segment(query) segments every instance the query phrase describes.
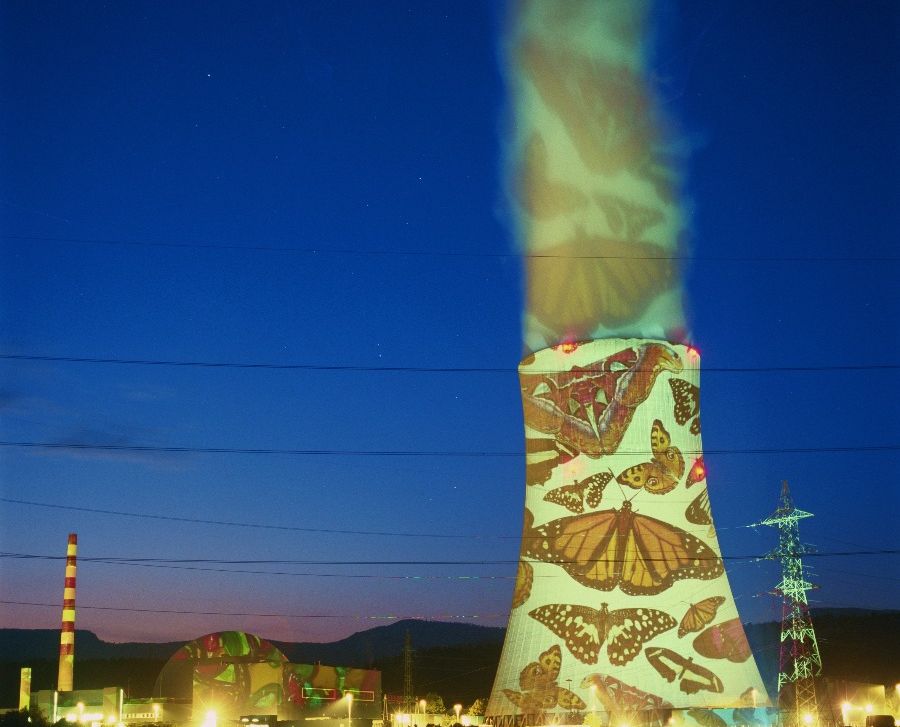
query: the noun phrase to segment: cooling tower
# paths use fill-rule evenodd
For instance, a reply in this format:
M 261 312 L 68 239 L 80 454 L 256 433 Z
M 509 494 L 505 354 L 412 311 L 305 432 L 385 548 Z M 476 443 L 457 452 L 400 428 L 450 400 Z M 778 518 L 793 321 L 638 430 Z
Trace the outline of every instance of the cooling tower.
M 506 638 L 487 713 L 494 725 L 528 725 L 578 722 L 615 727 L 671 723 L 723 727 L 727 723 L 760 723 L 767 713 L 753 708 L 768 701 L 742 627 L 724 568 L 710 510 L 701 446 L 699 411 L 699 355 L 691 348 L 661 341 L 608 339 L 552 347 L 528 356 L 519 366 L 526 436 L 526 498 L 520 562 Z M 709 710 L 728 708 L 727 719 Z
M 60 639 L 58 676 L 57 690 L 61 692 L 73 691 L 75 620 L 76 568 L 77 534 L 72 533 L 68 536 L 62 616 Z

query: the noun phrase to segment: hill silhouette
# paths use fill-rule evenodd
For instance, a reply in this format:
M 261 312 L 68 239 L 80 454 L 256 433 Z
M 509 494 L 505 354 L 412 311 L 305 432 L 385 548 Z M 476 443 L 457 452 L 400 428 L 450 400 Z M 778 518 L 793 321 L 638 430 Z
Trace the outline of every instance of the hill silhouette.
M 320 663 L 382 670 L 383 691 L 395 694 L 402 692 L 404 640 L 408 631 L 414 651 L 413 685 L 418 696 L 432 691 L 445 697 L 445 703 L 470 704 L 476 697 L 488 697 L 499 660 L 505 629 L 467 624 L 412 620 L 406 620 L 361 631 L 334 643 L 274 642 L 293 663 Z M 900 611 L 867 611 L 859 609 L 825 609 L 812 613 L 821 651 L 825 676 L 892 685 L 900 682 Z M 95 688 L 121 684 L 131 697 L 152 697 L 154 684 L 165 662 L 184 642 L 150 643 L 108 643 L 88 631 L 77 631 L 75 688 Z M 33 690 L 52 688 L 56 678 L 58 642 L 58 630 L 0 629 L 0 707 L 16 705 L 20 666 L 33 667 Z M 746 624 L 747 635 L 764 680 L 773 695 L 778 666 L 779 623 Z

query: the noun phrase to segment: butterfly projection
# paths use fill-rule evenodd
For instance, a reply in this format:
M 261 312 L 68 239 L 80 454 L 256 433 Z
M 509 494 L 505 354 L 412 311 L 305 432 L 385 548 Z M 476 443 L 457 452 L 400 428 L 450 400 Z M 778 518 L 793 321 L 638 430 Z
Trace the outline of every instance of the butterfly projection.
M 696 708 L 688 710 L 688 715 L 698 723 L 702 727 L 728 727 L 726 721 L 720 717 L 711 710 L 707 709 Z
M 708 492 L 705 488 L 695 498 L 686 509 L 685 516 L 688 522 L 699 525 L 712 525 L 712 520 Z
M 721 596 L 714 596 L 702 600 L 697 603 L 690 605 L 687 611 L 680 621 L 678 631 L 678 637 L 681 638 L 689 633 L 698 632 L 714 620 L 719 607 L 725 602 L 725 598 Z
M 534 713 L 552 709 L 558 706 L 570 710 L 582 710 L 587 706 L 576 694 L 567 689 L 558 686 L 557 680 L 560 672 L 562 657 L 560 645 L 553 645 L 546 651 L 540 654 L 537 661 L 529 663 L 519 675 L 519 684 L 521 691 L 502 689 L 504 695 L 524 713 Z
M 533 582 L 533 567 L 529 562 L 520 560 L 518 566 L 517 576 L 514 588 L 512 609 L 522 605 L 530 595 Z
M 563 640 L 571 654 L 580 661 L 587 664 L 597 664 L 600 649 L 606 641 L 609 663 L 619 666 L 627 664 L 639 654 L 645 642 L 664 632 L 674 628 L 676 620 L 664 612 L 654 609 L 640 608 L 609 610 L 607 604 L 603 603 L 600 610 L 585 606 L 569 604 L 549 604 L 530 611 L 529 615 L 547 627 Z
M 546 142 L 540 134 L 534 133 L 529 138 L 523 150 L 522 169 L 519 173 L 519 199 L 522 206 L 529 214 L 538 219 L 550 218 L 571 213 L 587 207 L 589 203 L 589 197 L 577 187 L 560 180 L 550 178 L 548 166 L 548 154 Z
M 686 658 L 667 648 L 652 647 L 645 650 L 645 656 L 653 668 L 670 683 L 677 681 L 681 691 L 687 694 L 694 694 L 701 690 L 716 693 L 723 692 L 724 686 L 721 680 L 710 670 L 693 662 L 692 658 Z
M 664 216 L 659 209 L 631 202 L 614 195 L 597 193 L 593 196 L 597 205 L 603 212 L 611 231 L 616 237 L 625 239 L 631 242 L 639 242 L 645 231 L 657 225 L 664 220 Z
M 638 320 L 653 300 L 673 287 L 677 279 L 676 266 L 670 251 L 655 244 L 614 239 L 589 232 L 579 225 L 570 231 L 567 227 L 565 239 L 541 241 L 537 250 L 544 254 L 527 257 L 527 307 L 540 323 L 562 340 L 567 334 L 581 340 L 595 337 L 598 327 L 613 328 Z
M 679 425 L 683 425 L 691 421 L 689 430 L 692 434 L 700 435 L 699 404 L 699 388 L 683 379 L 671 378 L 669 382 L 675 402 L 674 411 L 675 420 Z
M 542 485 L 550 479 L 555 468 L 570 461 L 579 454 L 576 450 L 552 438 L 543 437 L 535 438 L 526 436 L 525 450 L 526 454 L 526 486 Z
M 601 472 L 570 485 L 561 486 L 550 491 L 544 496 L 544 500 L 564 507 L 574 513 L 583 513 L 585 504 L 593 510 L 600 504 L 604 490 L 613 477 L 611 473 Z
M 682 363 L 674 350 L 663 344 L 650 343 L 624 349 L 582 367 L 577 366 L 565 372 L 530 372 L 524 362 L 519 371 L 526 428 L 554 436 L 558 446 L 570 459 L 578 454 L 597 457 L 616 451 L 638 405 L 647 399 L 659 374 L 664 371 L 682 371 Z M 535 439 L 526 459 L 530 463 L 555 466 L 554 455 L 543 441 Z M 542 480 L 535 471 L 534 477 L 529 476 L 528 483 L 545 482 L 549 477 L 549 470 Z
M 672 445 L 670 436 L 659 419 L 655 420 L 652 425 L 650 438 L 653 460 L 628 468 L 617 477 L 617 483 L 636 489 L 644 489 L 654 494 L 666 494 L 677 486 L 684 471 L 685 462 L 680 450 Z
M 673 705 L 660 697 L 637 688 L 608 675 L 596 673 L 586 676 L 581 683 L 581 688 L 592 688 L 594 692 L 606 711 L 610 712 L 610 725 L 617 721 L 614 717 L 620 717 L 632 713 L 640 713 L 645 714 L 649 711 L 672 709 Z
M 689 488 L 698 483 L 706 479 L 706 470 L 704 461 L 702 456 L 699 456 L 694 462 L 688 472 L 688 475 L 686 479 L 686 487 Z
M 708 627 L 694 639 L 693 644 L 695 651 L 705 657 L 715 659 L 725 659 L 737 663 L 745 662 L 752 654 L 742 625 L 739 619 L 735 618 L 717 625 Z
M 526 508 L 522 555 L 533 559 L 560 565 L 578 582 L 588 587 L 607 592 L 618 586 L 628 595 L 654 595 L 666 590 L 677 580 L 691 579 L 710 580 L 720 577 L 724 571 L 721 559 L 699 539 L 683 530 L 660 520 L 633 512 L 631 502 L 625 501 L 620 510 L 612 509 L 565 517 L 534 527 L 532 513 Z

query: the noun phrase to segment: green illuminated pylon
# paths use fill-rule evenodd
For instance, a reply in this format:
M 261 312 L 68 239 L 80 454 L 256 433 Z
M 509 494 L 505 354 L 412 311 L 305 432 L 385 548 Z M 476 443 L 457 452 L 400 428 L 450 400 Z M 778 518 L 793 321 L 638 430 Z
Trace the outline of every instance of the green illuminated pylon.
M 787 481 L 783 481 L 778 509 L 769 517 L 758 524 L 779 528 L 779 544 L 765 557 L 780 560 L 782 568 L 782 578 L 775 591 L 783 598 L 780 642 L 781 640 L 778 682 L 779 704 L 789 715 L 785 722 L 801 727 L 819 724 L 819 713 L 815 687 L 815 677 L 821 672 L 821 658 L 809 610 L 806 592 L 814 586 L 804 578 L 801 556 L 814 551 L 801 544 L 799 536 L 799 520 L 813 515 L 794 507 Z

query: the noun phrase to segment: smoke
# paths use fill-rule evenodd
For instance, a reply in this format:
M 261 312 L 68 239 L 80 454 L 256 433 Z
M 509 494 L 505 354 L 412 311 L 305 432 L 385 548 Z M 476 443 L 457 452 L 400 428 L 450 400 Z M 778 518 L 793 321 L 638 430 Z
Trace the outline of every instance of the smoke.
M 526 348 L 533 351 L 562 342 L 611 337 L 682 339 L 685 326 L 677 254 L 684 221 L 678 202 L 679 176 L 669 153 L 648 77 L 646 40 L 647 4 L 638 0 L 527 0 L 514 4 L 506 37 L 505 68 L 513 100 L 512 126 L 506 158 L 510 195 L 519 243 L 528 260 L 524 334 Z

